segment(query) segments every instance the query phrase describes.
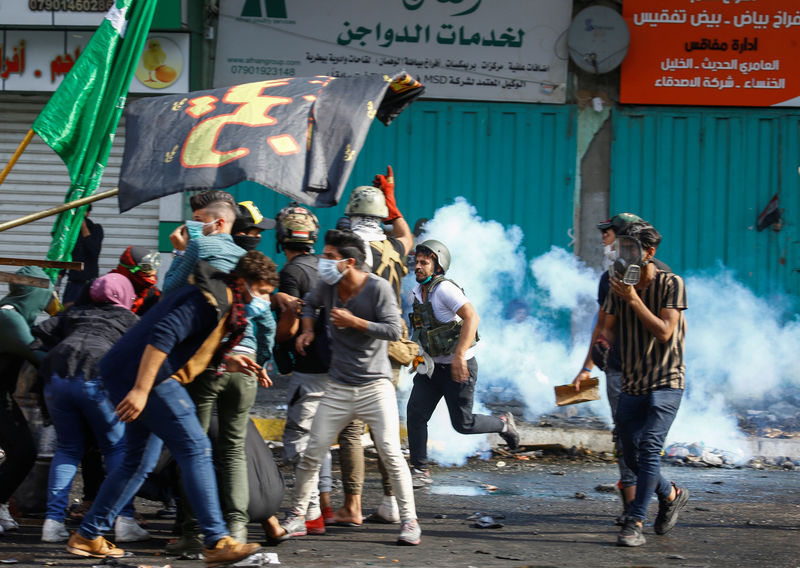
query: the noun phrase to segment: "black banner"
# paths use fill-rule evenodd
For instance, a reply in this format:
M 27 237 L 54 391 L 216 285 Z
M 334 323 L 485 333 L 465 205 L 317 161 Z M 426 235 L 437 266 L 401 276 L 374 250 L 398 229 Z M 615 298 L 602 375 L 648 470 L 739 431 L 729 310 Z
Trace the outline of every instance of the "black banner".
M 152 199 L 187 190 L 225 189 L 245 180 L 253 181 L 307 205 L 325 207 L 337 205 L 374 117 L 387 125 L 425 89 L 421 84 L 403 72 L 392 77 L 376 75 L 342 78 L 323 76 L 276 79 L 211 90 L 139 100 L 132 103 L 126 111 L 126 141 L 119 185 L 119 203 L 121 213 Z

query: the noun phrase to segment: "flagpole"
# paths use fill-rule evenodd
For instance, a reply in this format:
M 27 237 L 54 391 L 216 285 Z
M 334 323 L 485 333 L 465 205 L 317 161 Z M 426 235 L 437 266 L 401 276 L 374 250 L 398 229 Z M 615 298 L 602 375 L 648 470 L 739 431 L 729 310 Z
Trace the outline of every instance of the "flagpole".
M 9 161 L 0 174 L 0 184 L 1 186 L 8 174 L 15 164 L 20 156 L 25 150 L 32 139 L 34 134 L 34 130 L 30 129 L 14 153 Z
M 118 194 L 118 187 L 114 189 L 89 196 L 54 207 L 40 212 L 27 215 L 4 223 L 0 223 L 0 232 L 50 216 L 103 199 L 114 196 Z

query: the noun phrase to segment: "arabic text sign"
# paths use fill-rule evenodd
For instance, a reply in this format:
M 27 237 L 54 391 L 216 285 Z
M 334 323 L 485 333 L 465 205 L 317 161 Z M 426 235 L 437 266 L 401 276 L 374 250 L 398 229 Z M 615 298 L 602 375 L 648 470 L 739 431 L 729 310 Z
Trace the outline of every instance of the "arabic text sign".
M 81 31 L 0 29 L 0 91 L 55 91 L 72 67 L 91 38 L 93 31 Z M 130 93 L 183 93 L 189 90 L 189 35 L 182 33 L 153 33 L 149 36 L 130 87 Z
M 570 21 L 571 2 L 562 0 L 538 0 L 534 3 L 509 0 L 387 0 L 377 3 L 366 3 L 361 0 L 339 0 L 335 2 L 319 2 L 315 0 L 227 0 L 220 4 L 220 26 L 214 86 L 228 86 L 239 83 L 280 77 L 321 75 L 341 77 L 369 74 L 393 74 L 404 68 L 426 85 L 425 97 L 440 98 L 564 103 L 567 61 L 565 33 Z
M 796 0 L 672 0 L 664 10 L 649 0 L 625 0 L 624 16 L 631 30 L 631 43 L 628 55 L 622 67 L 621 101 L 625 103 L 739 106 L 800 106 L 800 11 Z

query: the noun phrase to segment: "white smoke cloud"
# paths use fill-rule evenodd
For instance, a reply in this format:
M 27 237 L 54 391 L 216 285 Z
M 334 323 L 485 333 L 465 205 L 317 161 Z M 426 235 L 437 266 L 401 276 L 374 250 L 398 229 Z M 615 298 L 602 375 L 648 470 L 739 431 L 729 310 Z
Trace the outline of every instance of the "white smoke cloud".
M 459 197 L 453 204 L 440 208 L 426 226 L 420 241 L 431 237 L 447 244 L 453 259 L 447 276 L 462 286 L 481 317 L 477 355 L 479 366 L 475 412 L 484 412 L 478 401 L 486 390 L 499 397 L 506 388 L 525 403 L 529 421 L 555 408 L 553 386 L 571 382 L 584 359 L 597 308 L 596 298 L 599 275 L 568 251 L 555 247 L 528 263 L 522 243 L 522 231 L 517 227 L 504 227 L 496 221 L 482 219 L 467 201 Z M 753 402 L 781 388 L 800 386 L 800 374 L 795 372 L 794 354 L 800 344 L 800 320 L 786 316 L 788 301 L 760 299 L 721 266 L 709 272 L 685 277 L 688 296 L 686 352 L 686 393 L 667 441 L 702 442 L 709 448 L 717 448 L 748 458 L 743 434 L 738 430 L 732 405 Z M 443 400 L 429 423 L 429 457 L 443 464 L 462 464 L 468 456 L 487 448 L 486 435 L 461 436 L 451 428 Z M 526 302 L 530 317 L 519 322 L 507 317 L 505 307 L 514 300 Z M 610 413 L 603 388 L 603 401 L 580 406 L 582 412 L 595 413 L 610 422 Z M 411 386 L 409 377 L 402 380 L 399 395 L 403 412 Z M 416 284 L 411 273 L 403 283 L 407 292 Z

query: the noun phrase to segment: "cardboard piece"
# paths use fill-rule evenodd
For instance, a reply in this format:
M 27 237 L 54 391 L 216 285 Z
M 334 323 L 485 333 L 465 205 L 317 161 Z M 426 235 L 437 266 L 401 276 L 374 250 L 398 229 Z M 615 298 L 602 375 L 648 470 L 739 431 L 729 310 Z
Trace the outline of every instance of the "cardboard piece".
M 581 386 L 580 391 L 576 391 L 575 387 L 572 383 L 554 387 L 557 407 L 591 401 L 600 399 L 599 384 L 599 378 L 593 377 L 581 382 Z

